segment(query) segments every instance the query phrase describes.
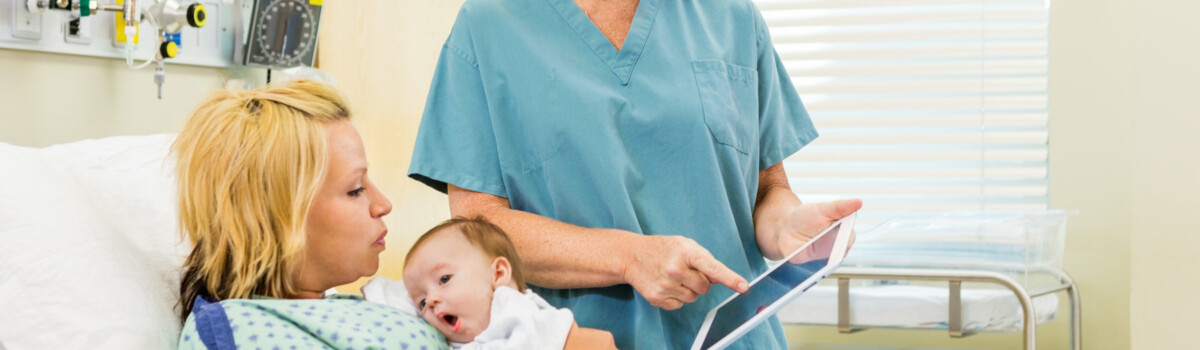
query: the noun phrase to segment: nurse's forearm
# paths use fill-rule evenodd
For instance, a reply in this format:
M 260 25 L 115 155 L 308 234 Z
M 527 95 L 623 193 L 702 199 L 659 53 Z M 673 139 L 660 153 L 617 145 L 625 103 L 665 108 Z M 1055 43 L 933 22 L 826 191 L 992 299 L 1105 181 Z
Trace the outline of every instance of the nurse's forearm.
M 534 214 L 511 209 L 507 199 L 487 194 L 463 189 L 450 185 L 448 190 L 451 215 L 469 217 L 481 215 L 500 227 L 510 236 L 520 253 L 522 271 L 528 283 L 547 288 L 587 288 L 608 286 L 625 283 L 624 270 L 639 236 L 631 232 L 613 229 L 584 228 Z
M 626 262 L 632 260 L 624 256 L 633 250 L 630 246 L 639 238 L 636 234 L 622 230 L 586 228 L 565 223 L 538 215 L 503 207 L 483 215 L 504 229 L 517 245 L 527 282 L 538 286 L 550 288 L 587 288 L 608 286 L 626 283 L 623 274 Z
M 783 254 L 779 248 L 779 237 L 785 226 L 787 217 L 802 203 L 790 188 L 785 171 L 781 163 L 761 171 L 759 175 L 759 187 L 753 215 L 756 241 L 762 254 L 769 259 L 783 259 Z

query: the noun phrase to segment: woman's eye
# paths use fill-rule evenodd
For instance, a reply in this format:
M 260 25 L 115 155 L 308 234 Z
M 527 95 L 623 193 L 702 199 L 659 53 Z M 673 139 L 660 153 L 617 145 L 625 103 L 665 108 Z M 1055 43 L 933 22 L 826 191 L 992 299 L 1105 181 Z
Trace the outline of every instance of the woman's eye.
M 356 189 L 349 192 L 347 193 L 352 197 L 358 197 L 365 191 L 365 187 L 360 187 Z
M 440 283 L 444 284 L 451 280 L 452 275 L 445 275 L 440 278 Z

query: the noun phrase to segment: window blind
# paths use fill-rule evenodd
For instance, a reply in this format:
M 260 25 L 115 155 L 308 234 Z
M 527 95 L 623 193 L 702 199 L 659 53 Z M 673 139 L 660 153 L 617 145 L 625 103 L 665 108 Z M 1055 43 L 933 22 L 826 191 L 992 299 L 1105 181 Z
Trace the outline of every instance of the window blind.
M 793 189 L 805 202 L 860 197 L 865 203 L 859 219 L 861 228 L 869 228 L 890 217 L 956 210 L 1038 210 L 1047 208 L 1047 78 L 1048 4 L 1041 0 L 755 0 L 769 28 L 777 51 L 822 137 L 783 162 Z

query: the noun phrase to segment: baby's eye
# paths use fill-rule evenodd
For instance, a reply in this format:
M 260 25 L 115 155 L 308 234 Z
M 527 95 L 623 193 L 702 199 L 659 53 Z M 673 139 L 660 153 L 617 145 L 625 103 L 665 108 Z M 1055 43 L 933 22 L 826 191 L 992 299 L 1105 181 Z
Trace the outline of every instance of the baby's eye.
M 424 310 L 426 304 L 425 299 L 423 299 L 419 301 L 418 305 L 418 309 L 420 310 Z
M 443 284 L 449 282 L 452 276 L 453 275 L 443 275 L 440 279 L 440 283 Z

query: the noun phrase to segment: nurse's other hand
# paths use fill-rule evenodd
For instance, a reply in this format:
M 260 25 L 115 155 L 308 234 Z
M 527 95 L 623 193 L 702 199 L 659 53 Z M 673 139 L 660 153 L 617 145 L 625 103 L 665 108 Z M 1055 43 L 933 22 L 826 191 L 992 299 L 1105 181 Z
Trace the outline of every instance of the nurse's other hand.
M 789 254 L 810 240 L 814 236 L 820 233 L 833 222 L 857 211 L 862 208 L 862 202 L 859 198 L 801 205 L 794 208 L 785 220 L 778 237 L 778 251 L 782 254 Z M 855 237 L 851 236 L 851 245 Z
M 713 257 L 711 253 L 692 239 L 681 236 L 637 236 L 631 259 L 625 267 L 623 276 L 626 282 L 633 286 L 651 305 L 667 310 L 674 310 L 694 301 L 701 295 L 706 294 L 713 283 L 720 283 L 739 293 L 745 292 L 748 288 L 746 280 Z

